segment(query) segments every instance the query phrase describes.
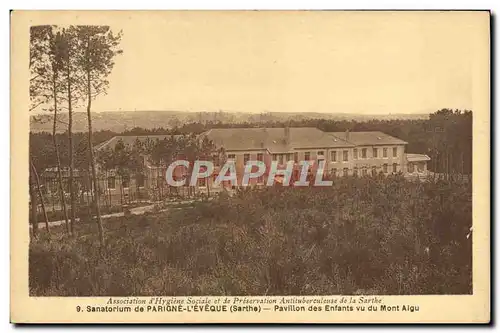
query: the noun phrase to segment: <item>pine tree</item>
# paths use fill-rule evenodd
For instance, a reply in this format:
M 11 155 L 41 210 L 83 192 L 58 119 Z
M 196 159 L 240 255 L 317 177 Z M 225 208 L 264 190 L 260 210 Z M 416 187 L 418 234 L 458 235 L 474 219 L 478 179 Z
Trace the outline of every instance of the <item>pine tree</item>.
M 109 83 L 107 78 L 114 66 L 114 57 L 122 52 L 118 47 L 121 40 L 121 32 L 115 36 L 109 26 L 78 26 L 76 29 L 78 47 L 80 51 L 78 54 L 78 64 L 82 71 L 84 80 L 84 90 L 87 103 L 88 133 L 88 148 L 91 167 L 94 193 L 94 201 L 96 213 L 96 221 L 98 226 L 99 238 L 102 246 L 104 243 L 104 234 L 101 219 L 98 180 L 92 140 L 92 119 L 91 114 L 92 104 L 92 100 L 101 94 L 106 92 Z

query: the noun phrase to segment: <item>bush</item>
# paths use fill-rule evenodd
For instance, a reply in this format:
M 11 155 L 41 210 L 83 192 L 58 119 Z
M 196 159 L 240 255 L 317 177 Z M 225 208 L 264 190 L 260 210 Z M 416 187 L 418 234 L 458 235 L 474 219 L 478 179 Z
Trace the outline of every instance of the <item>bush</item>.
M 471 185 L 451 182 L 411 183 L 399 177 L 338 179 L 331 188 L 298 188 L 276 187 L 252 191 L 243 191 L 232 197 L 223 196 L 210 202 L 196 202 L 192 208 L 110 219 L 106 223 L 107 246 L 99 253 L 94 226 L 79 225 L 79 239 L 63 239 L 49 243 L 41 239 L 32 244 L 30 250 L 30 289 L 32 294 L 49 296 L 64 295 L 82 296 L 127 295 L 257 295 L 400 294 L 467 294 L 472 292 L 472 255 L 471 240 L 465 237 L 472 223 Z

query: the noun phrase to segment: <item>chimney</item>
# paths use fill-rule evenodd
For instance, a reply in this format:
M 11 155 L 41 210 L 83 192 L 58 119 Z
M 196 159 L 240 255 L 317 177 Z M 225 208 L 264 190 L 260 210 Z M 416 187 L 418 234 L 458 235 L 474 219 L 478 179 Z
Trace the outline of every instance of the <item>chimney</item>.
M 348 141 L 349 141 L 350 137 L 350 134 L 348 128 L 345 132 L 345 140 Z
M 287 126 L 286 125 L 284 129 L 285 139 L 285 143 L 288 144 L 290 143 L 290 129 L 288 125 Z

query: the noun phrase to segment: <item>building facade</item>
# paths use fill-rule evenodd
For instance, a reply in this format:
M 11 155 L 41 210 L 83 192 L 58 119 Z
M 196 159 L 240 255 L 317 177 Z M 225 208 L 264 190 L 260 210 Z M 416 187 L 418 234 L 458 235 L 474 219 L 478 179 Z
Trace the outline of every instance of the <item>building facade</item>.
M 246 161 L 264 161 L 267 170 L 263 176 L 250 180 L 249 186 L 264 186 L 268 179 L 268 168 L 273 161 L 278 162 L 278 169 L 285 169 L 288 163 L 293 162 L 294 166 L 292 180 L 298 180 L 300 173 L 300 161 L 311 161 L 310 173 L 315 175 L 320 160 L 325 162 L 325 178 L 334 179 L 335 177 L 401 174 L 409 178 L 425 178 L 428 173 L 427 162 L 431 159 L 426 155 L 405 153 L 406 142 L 381 132 L 326 132 L 310 127 L 284 128 L 234 128 L 212 129 L 200 134 L 199 139 L 207 138 L 212 141 L 217 148 L 223 148 L 226 161 L 234 163 L 237 175 L 236 183 L 228 181 L 218 184 L 214 181 L 219 174 L 221 166 L 216 166 L 212 176 L 198 180 L 197 186 L 185 186 L 177 188 L 167 186 L 165 176 L 168 165 L 153 165 L 148 157 L 144 156 L 144 164 L 141 172 L 129 174 L 121 174 L 115 170 L 107 170 L 102 166 L 98 166 L 100 197 L 109 204 L 123 204 L 140 200 L 156 201 L 177 194 L 183 196 L 187 194 L 218 192 L 225 189 L 231 189 L 241 185 Z M 142 142 L 160 140 L 174 137 L 167 135 L 155 135 L 151 136 L 117 136 L 95 147 L 97 152 L 107 148 L 114 149 L 119 142 L 132 146 L 137 140 Z M 54 170 L 48 170 L 44 175 L 52 184 L 49 191 L 57 191 L 54 183 L 56 176 Z M 82 176 L 83 190 L 90 189 L 92 185 L 87 177 Z M 182 178 L 190 175 L 176 171 L 174 177 Z M 62 176 L 67 179 L 67 171 Z
M 387 174 L 408 173 L 408 162 L 405 150 L 407 142 L 380 132 L 324 132 L 316 128 L 270 128 L 266 129 L 250 128 L 243 129 L 213 129 L 201 134 L 206 136 L 217 145 L 224 147 L 228 158 L 235 160 L 238 169 L 242 169 L 246 160 L 259 159 L 271 159 L 284 167 L 288 161 L 310 160 L 314 162 L 325 161 L 327 173 L 334 177 L 355 175 L 362 176 L 374 175 L 380 173 Z

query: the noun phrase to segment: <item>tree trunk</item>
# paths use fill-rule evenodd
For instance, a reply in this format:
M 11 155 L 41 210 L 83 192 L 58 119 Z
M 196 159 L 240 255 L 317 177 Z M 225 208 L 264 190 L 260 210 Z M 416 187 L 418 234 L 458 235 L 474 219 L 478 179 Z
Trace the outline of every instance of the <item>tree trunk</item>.
M 53 135 L 53 143 L 55 151 L 57 166 L 57 170 L 59 190 L 62 209 L 63 211 L 66 228 L 67 233 L 70 233 L 66 203 L 64 194 L 64 190 L 62 176 L 59 149 L 56 136 L 57 118 L 57 101 L 56 84 L 56 80 L 54 76 L 53 83 L 54 105 Z
M 87 94 L 88 100 L 87 107 L 88 129 L 88 143 L 90 160 L 92 172 L 92 178 L 94 186 L 94 195 L 96 214 L 96 220 L 98 227 L 99 237 L 101 246 L 105 245 L 104 244 L 104 234 L 103 230 L 100 210 L 99 193 L 98 183 L 97 178 L 97 174 L 95 162 L 94 155 L 92 139 L 92 130 L 91 107 L 91 75 L 90 70 L 87 70 Z M 86 46 L 89 47 L 89 45 Z
M 211 180 L 210 176 L 206 178 L 207 193 L 207 197 L 210 198 L 210 180 Z
M 135 176 L 135 185 L 136 191 L 135 195 L 136 195 L 135 201 L 138 202 L 139 202 L 140 192 L 138 184 L 138 173 L 136 173 Z
M 34 178 L 37 189 L 38 194 L 42 208 L 42 211 L 44 216 L 46 229 L 49 234 L 50 232 L 49 227 L 49 223 L 44 201 L 43 196 L 40 185 L 38 174 L 34 166 L 32 160 L 31 162 L 31 166 L 33 173 Z
M 109 207 L 109 212 L 111 212 L 111 207 L 113 206 L 111 193 L 111 189 L 109 188 L 109 184 L 106 184 L 107 191 L 108 195 Z M 107 177 L 109 177 L 109 174 L 107 174 Z M 116 182 L 116 178 L 115 177 L 115 182 Z M 108 179 L 105 181 L 108 182 Z M 115 184 L 116 187 L 116 183 Z
M 54 181 L 55 180 L 51 179 L 51 198 L 52 208 L 52 212 L 55 212 L 56 210 L 55 206 L 55 202 L 57 199 L 57 193 L 55 197 L 54 196 L 52 190 L 54 187 Z
M 123 208 L 124 203 L 123 198 L 124 193 L 123 186 L 123 177 L 121 174 L 119 178 L 120 188 L 120 204 Z
M 72 124 L 72 112 L 73 114 L 72 105 L 72 96 L 70 70 L 70 64 L 69 53 L 68 51 L 67 80 L 68 109 L 68 132 L 69 154 L 69 173 L 70 191 L 71 213 L 71 219 L 70 230 L 71 234 L 74 234 L 74 226 L 76 218 L 76 203 L 74 183 L 74 164 L 73 147 Z
M 163 185 L 160 179 L 160 172 L 161 162 L 156 168 L 157 178 L 158 196 L 158 201 L 162 201 L 163 199 L 163 195 L 162 197 L 163 191 L 162 192 Z
M 108 181 L 108 176 L 109 178 L 108 171 L 109 170 L 105 170 L 105 178 L 103 186 L 105 186 L 105 191 L 104 196 L 107 210 L 109 211 L 110 210 L 111 202 L 110 203 L 108 192 L 109 194 L 109 189 L 107 185 Z
M 31 216 L 32 232 L 33 238 L 37 238 L 38 234 L 38 218 L 37 213 L 38 203 L 37 196 L 35 192 L 35 188 L 33 174 L 31 167 L 30 166 L 29 181 L 29 189 L 31 201 Z

